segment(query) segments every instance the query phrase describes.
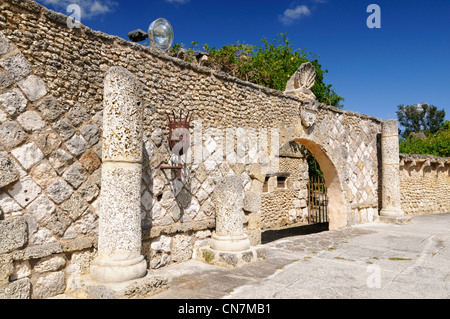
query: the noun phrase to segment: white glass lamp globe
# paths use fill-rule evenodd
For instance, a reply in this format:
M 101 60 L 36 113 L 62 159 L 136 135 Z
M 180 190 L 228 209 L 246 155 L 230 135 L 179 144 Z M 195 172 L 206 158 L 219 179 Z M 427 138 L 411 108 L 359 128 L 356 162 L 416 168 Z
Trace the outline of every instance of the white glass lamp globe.
M 150 42 L 159 49 L 165 51 L 169 50 L 173 42 L 174 36 L 173 32 L 173 28 L 167 20 L 163 18 L 159 18 L 151 23 L 150 27 L 149 25 L 148 35 Z

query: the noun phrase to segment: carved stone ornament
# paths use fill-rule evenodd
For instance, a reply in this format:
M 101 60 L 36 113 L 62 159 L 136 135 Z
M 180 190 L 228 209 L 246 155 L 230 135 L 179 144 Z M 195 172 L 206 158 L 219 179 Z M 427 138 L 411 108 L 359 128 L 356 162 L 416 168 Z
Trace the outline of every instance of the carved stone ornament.
M 294 87 L 295 89 L 302 88 L 311 89 L 315 82 L 316 75 L 315 71 L 315 67 L 309 62 L 307 63 L 303 63 L 294 74 Z
M 316 97 L 311 90 L 310 90 L 315 83 L 316 76 L 315 67 L 309 62 L 301 64 L 297 70 L 287 83 L 285 93 L 291 95 L 295 96 L 301 99 L 315 99 Z
M 318 102 L 312 100 L 308 100 L 307 103 L 302 106 L 300 110 L 301 121 L 303 125 L 305 128 L 309 128 L 313 126 L 316 121 L 317 115 L 318 106 Z

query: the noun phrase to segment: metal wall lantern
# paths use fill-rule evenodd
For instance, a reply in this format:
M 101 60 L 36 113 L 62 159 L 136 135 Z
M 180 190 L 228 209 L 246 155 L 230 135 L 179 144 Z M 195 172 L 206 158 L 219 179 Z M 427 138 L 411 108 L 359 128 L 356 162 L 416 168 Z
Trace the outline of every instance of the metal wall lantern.
M 134 42 L 139 42 L 143 41 L 148 38 L 151 44 L 157 48 L 161 50 L 166 51 L 170 49 L 173 43 L 174 38 L 174 34 L 173 29 L 170 23 L 166 19 L 162 18 L 158 18 L 158 19 L 152 22 L 149 27 L 147 33 L 140 29 L 135 30 L 128 33 L 129 39 Z
M 185 165 L 182 163 L 181 156 L 186 154 L 190 146 L 190 138 L 189 127 L 192 120 L 193 113 L 189 112 L 183 119 L 182 112 L 181 110 L 180 113 L 179 118 L 177 118 L 174 111 L 172 111 L 173 117 L 172 119 L 168 114 L 167 116 L 169 128 L 169 136 L 168 138 L 169 148 L 172 154 L 176 159 L 177 165 L 161 165 L 159 169 L 173 169 L 177 171 L 177 179 L 181 181 L 181 172 Z

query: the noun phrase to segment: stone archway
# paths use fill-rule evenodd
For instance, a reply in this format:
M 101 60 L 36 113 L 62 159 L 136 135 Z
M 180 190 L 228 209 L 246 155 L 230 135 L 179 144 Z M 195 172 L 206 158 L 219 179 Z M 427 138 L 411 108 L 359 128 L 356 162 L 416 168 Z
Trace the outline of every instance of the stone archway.
M 334 230 L 346 226 L 346 219 L 345 202 L 344 191 L 336 167 L 331 160 L 324 149 L 320 145 L 313 141 L 303 138 L 296 138 L 294 141 L 304 145 L 313 155 L 319 164 L 324 175 L 326 186 L 328 190 L 328 196 L 329 200 L 328 204 L 329 220 L 329 230 Z

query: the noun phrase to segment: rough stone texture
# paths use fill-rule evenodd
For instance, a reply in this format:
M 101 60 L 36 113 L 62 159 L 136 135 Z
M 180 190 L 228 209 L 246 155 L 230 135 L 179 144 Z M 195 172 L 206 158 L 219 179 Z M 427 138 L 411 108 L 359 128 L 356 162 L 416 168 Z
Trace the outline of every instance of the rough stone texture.
M 44 155 L 41 150 L 37 147 L 35 143 L 29 143 L 17 148 L 11 152 L 18 160 L 23 167 L 28 170 L 43 159 Z
M 18 121 L 25 130 L 25 131 L 29 133 L 33 133 L 37 132 L 41 130 L 45 127 L 45 123 L 36 111 L 27 111 L 22 114 L 18 117 Z
M 26 99 L 20 91 L 21 90 L 15 89 L 13 89 L 9 91 L 0 95 L 0 104 L 7 113 L 11 115 L 16 115 L 22 112 L 26 109 L 27 104 L 27 100 Z
M 41 192 L 42 189 L 28 176 L 23 178 L 14 184 L 8 189 L 8 193 L 24 208 L 30 204 Z
M 29 77 L 20 82 L 19 81 L 19 86 L 29 99 L 33 102 L 38 100 L 46 95 L 48 91 L 44 83 L 41 79 L 36 76 L 32 75 L 29 76 Z
M 11 161 L 9 157 L 8 156 L 7 152 L 0 152 L 0 189 L 7 185 L 8 185 L 18 180 L 19 177 L 13 166 Z
M 0 61 L 0 66 L 2 66 L 5 70 L 9 72 L 10 74 L 16 81 L 21 79 L 25 77 L 29 74 L 30 74 L 32 68 L 30 64 L 26 59 L 22 53 L 18 53 L 18 54 L 12 56 L 3 61 Z
M 57 180 L 48 187 L 46 191 L 48 196 L 54 201 L 58 204 L 60 204 L 70 197 L 73 192 L 73 190 L 67 182 L 60 178 L 57 179 Z
M 142 125 L 143 108 L 141 107 L 140 92 L 140 85 L 137 80 L 130 72 L 123 68 L 111 68 L 107 74 L 105 80 L 105 89 L 103 119 L 103 143 L 102 156 L 104 161 L 119 161 L 134 162 L 141 163 L 143 154 L 142 141 L 143 128 Z M 129 94 L 126 92 L 132 92 L 136 94 Z
M 63 293 L 65 290 L 64 272 L 60 271 L 58 272 L 53 272 L 45 274 L 38 278 L 35 284 L 33 284 L 32 299 L 43 299 L 55 296 Z
M 446 212 L 450 211 L 450 159 L 430 156 L 410 155 L 400 154 L 400 167 L 401 207 L 407 215 L 412 215 L 433 214 L 437 212 Z
M 0 221 L 0 254 L 7 253 L 19 248 L 23 247 L 27 240 L 27 225 L 25 219 L 22 217 L 17 217 L 11 219 Z
M 382 204 L 382 209 L 380 213 L 382 216 L 395 217 L 403 216 L 404 214 L 401 208 L 400 181 L 399 168 L 399 154 L 398 131 L 398 124 L 397 120 L 389 120 L 383 122 L 381 141 L 382 157 L 382 190 L 381 194 Z
M 27 137 L 27 135 L 17 123 L 12 121 L 6 121 L 0 125 L 0 143 L 2 143 L 6 148 L 10 149 L 18 145 L 24 141 Z
M 146 272 L 147 265 L 141 254 L 142 239 L 141 232 L 141 190 L 142 168 L 141 162 L 143 153 L 142 116 L 142 110 L 140 98 L 140 86 L 134 76 L 123 68 L 115 67 L 109 69 L 105 79 L 102 154 L 103 159 L 102 170 L 102 181 L 101 204 L 99 226 L 99 241 L 98 245 L 99 253 L 91 269 L 91 274 L 94 279 L 103 282 L 120 282 L 143 277 Z
M 15 281 L 4 287 L 0 287 L 0 299 L 29 299 L 31 294 L 31 284 L 29 278 L 25 278 L 20 280 Z

